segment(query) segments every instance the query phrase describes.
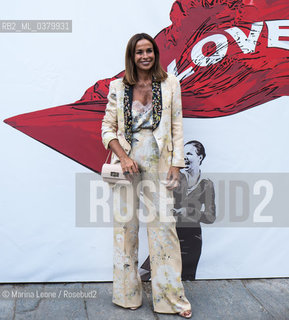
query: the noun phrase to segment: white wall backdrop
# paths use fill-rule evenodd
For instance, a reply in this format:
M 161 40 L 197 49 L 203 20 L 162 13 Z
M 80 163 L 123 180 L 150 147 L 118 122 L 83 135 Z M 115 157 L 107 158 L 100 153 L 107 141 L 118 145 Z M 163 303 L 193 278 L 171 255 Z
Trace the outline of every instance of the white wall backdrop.
M 0 282 L 75 281 L 112 280 L 112 230 L 107 228 L 75 228 L 75 173 L 80 172 L 89 172 L 89 170 L 20 132 L 5 124 L 3 120 L 14 115 L 73 102 L 79 99 L 87 88 L 100 79 L 112 76 L 124 69 L 124 54 L 127 41 L 135 33 L 144 31 L 154 36 L 163 28 L 170 24 L 169 13 L 173 1 L 159 1 L 160 6 L 156 6 L 154 1 L 150 0 L 144 5 L 139 1 L 58 1 L 42 2 L 29 0 L 25 2 L 19 1 L 0 3 L 1 19 L 63 19 L 72 20 L 73 28 L 72 33 L 0 34 L 2 51 L 0 64 L 1 80 L 1 114 L 0 125 L 1 165 L 0 169 L 1 183 L 0 223 L 1 245 Z
M 0 225 L 1 245 L 0 282 L 112 281 L 112 228 L 81 228 L 75 226 L 75 174 L 89 170 L 20 132 L 3 123 L 4 119 L 15 115 L 73 102 L 79 99 L 87 88 L 98 80 L 113 76 L 124 68 L 124 51 L 128 39 L 137 32 L 146 32 L 154 36 L 162 29 L 170 24 L 169 14 L 173 0 L 145 1 L 133 0 L 111 1 L 52 1 L 45 3 L 30 0 L 23 2 L 19 1 L 0 3 L 1 19 L 62 19 L 73 20 L 73 33 L 15 33 L 0 33 L 1 49 L 0 73 L 1 86 L 0 145 L 1 149 L 0 184 Z M 284 97 L 230 117 L 211 119 L 184 119 L 185 140 L 200 140 L 206 148 L 207 156 L 202 166 L 202 172 L 289 172 L 289 154 L 286 147 L 289 136 L 288 122 L 289 114 L 289 97 Z M 266 277 L 289 276 L 288 246 L 284 244 L 289 235 L 289 228 L 220 228 L 216 227 L 203 228 L 203 249 L 197 272 L 197 278 L 202 279 Z M 141 239 L 140 264 L 147 257 L 146 231 L 141 228 L 140 235 Z M 284 206 L 284 215 L 289 210 Z

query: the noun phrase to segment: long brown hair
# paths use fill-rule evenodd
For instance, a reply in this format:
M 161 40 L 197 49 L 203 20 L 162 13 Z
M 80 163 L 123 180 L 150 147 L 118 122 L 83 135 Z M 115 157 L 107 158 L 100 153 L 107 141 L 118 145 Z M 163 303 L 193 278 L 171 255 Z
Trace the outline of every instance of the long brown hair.
M 167 74 L 161 66 L 160 63 L 160 58 L 159 49 L 154 39 L 149 35 L 145 33 L 138 33 L 131 37 L 127 44 L 125 58 L 125 74 L 123 80 L 125 84 L 133 85 L 137 83 L 138 79 L 137 71 L 136 66 L 134 61 L 135 53 L 135 48 L 138 41 L 144 39 L 148 40 L 152 43 L 155 56 L 155 62 L 152 68 L 152 74 L 156 81 L 162 81 L 167 78 Z

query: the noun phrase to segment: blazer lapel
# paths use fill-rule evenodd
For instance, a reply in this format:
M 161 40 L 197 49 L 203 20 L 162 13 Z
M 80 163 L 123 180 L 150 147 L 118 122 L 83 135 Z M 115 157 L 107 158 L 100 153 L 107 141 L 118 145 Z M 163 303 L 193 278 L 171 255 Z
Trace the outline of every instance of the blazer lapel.
M 161 118 L 162 110 L 162 102 L 161 87 L 161 83 L 155 80 L 154 76 L 153 78 L 152 85 L 152 89 L 153 97 L 152 95 L 153 113 L 153 130 L 155 130 L 158 126 Z
M 124 95 L 124 122 L 125 134 L 125 138 L 130 145 L 131 145 L 132 139 L 132 108 L 133 90 L 133 86 L 125 84 Z
M 125 134 L 125 138 L 131 146 L 132 138 L 132 110 L 133 90 L 133 86 L 126 84 L 124 90 L 124 122 Z M 153 75 L 152 86 L 152 94 L 153 116 L 153 131 L 158 127 L 161 117 L 162 111 L 162 103 L 161 86 L 161 82 L 155 80 L 155 78 Z

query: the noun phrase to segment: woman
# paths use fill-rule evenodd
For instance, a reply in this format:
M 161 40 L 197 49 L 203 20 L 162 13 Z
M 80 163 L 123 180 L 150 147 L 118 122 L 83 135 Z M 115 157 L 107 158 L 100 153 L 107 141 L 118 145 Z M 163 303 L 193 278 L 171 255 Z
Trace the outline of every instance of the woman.
M 194 280 L 199 259 L 201 254 L 202 244 L 201 222 L 203 223 L 210 224 L 214 222 L 216 218 L 215 195 L 214 186 L 212 181 L 208 179 L 202 179 L 200 167 L 206 155 L 204 146 L 198 141 L 194 140 L 185 143 L 185 167 L 184 172 L 180 176 L 180 186 L 174 190 L 175 204 L 174 212 L 177 217 L 177 231 L 181 246 L 182 260 L 182 280 Z
M 127 45 L 125 60 L 125 74 L 123 79 L 118 79 L 111 82 L 108 97 L 108 102 L 102 125 L 102 138 L 105 148 L 113 151 L 111 163 L 120 162 L 123 171 L 132 182 L 130 190 L 116 186 L 113 190 L 114 200 L 114 255 L 113 278 L 113 302 L 125 308 L 136 309 L 142 305 L 142 288 L 140 276 L 138 272 L 138 238 L 139 220 L 137 216 L 139 205 L 139 182 L 146 184 L 153 183 L 156 192 L 150 193 L 150 188 L 143 187 L 143 199 L 154 219 L 148 222 L 147 228 L 152 269 L 152 290 L 154 311 L 161 313 L 176 313 L 185 318 L 191 318 L 191 306 L 184 293 L 184 289 L 181 280 L 181 261 L 180 248 L 174 219 L 169 222 L 162 222 L 159 215 L 164 213 L 159 208 L 164 205 L 167 197 L 172 197 L 173 188 L 178 185 L 179 171 L 184 165 L 181 94 L 179 82 L 175 76 L 167 74 L 160 65 L 159 50 L 154 39 L 145 33 L 133 35 Z M 161 191 L 163 185 L 159 182 L 166 183 L 166 196 Z M 129 212 L 133 212 L 131 219 L 123 219 Z M 167 213 L 171 211 L 169 203 L 165 208 Z M 126 192 L 131 192 L 128 197 Z

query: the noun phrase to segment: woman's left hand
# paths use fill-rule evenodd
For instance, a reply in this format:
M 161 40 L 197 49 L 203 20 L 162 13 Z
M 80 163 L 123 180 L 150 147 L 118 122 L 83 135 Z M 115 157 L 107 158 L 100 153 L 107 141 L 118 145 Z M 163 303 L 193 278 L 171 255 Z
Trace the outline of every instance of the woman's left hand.
M 167 186 L 166 184 L 167 189 L 172 190 L 177 187 L 179 186 L 179 176 L 180 168 L 178 167 L 171 166 L 168 172 L 167 177 L 167 182 L 168 180 Z

